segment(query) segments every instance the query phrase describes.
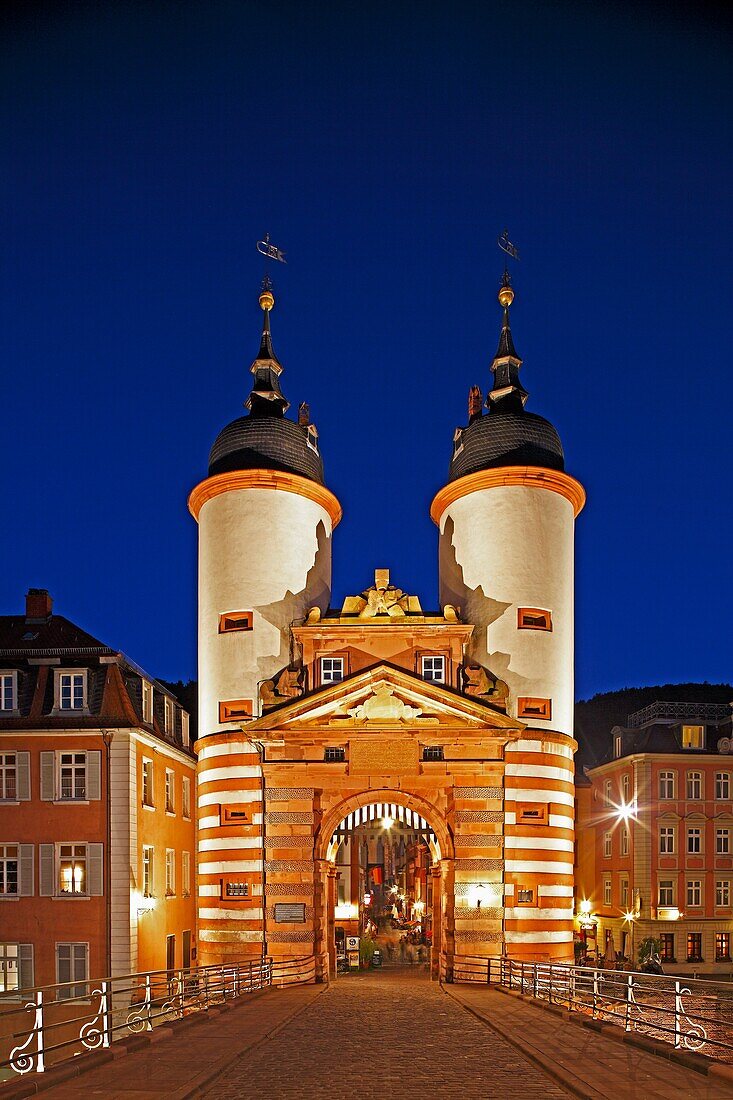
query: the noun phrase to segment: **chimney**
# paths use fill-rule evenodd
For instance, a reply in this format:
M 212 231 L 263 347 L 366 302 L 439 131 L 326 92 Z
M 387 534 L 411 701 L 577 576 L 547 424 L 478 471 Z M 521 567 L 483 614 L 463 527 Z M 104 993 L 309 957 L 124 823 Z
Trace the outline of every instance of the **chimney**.
M 47 589 L 33 588 L 29 588 L 26 598 L 26 622 L 42 622 L 47 620 L 52 614 L 53 601 Z
M 306 402 L 302 402 L 299 406 L 298 413 L 298 422 L 300 426 L 308 426 L 310 423 L 310 411 L 309 406 Z

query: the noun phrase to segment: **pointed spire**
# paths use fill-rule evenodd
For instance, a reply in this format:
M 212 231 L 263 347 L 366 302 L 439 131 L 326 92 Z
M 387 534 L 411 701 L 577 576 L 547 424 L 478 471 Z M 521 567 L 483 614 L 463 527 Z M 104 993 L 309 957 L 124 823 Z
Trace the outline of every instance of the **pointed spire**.
M 488 408 L 503 412 L 522 411 L 528 395 L 519 379 L 519 371 L 522 361 L 515 349 L 510 324 L 509 309 L 514 299 L 514 292 L 508 270 L 505 268 L 498 299 L 503 309 L 503 322 L 497 350 L 491 368 L 494 375 L 494 381 L 486 403 Z
M 270 280 L 267 274 L 263 280 L 259 303 L 264 315 L 260 347 L 258 355 L 250 369 L 254 377 L 253 388 L 245 404 L 253 417 L 282 417 L 289 407 L 289 403 L 281 391 L 279 377 L 283 369 L 273 350 L 270 323 L 270 313 L 275 301 Z

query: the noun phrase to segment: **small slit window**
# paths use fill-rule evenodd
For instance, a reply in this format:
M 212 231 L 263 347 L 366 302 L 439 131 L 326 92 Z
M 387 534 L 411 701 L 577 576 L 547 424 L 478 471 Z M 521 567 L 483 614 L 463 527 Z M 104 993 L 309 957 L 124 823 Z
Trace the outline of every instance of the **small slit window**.
M 223 723 L 225 722 L 238 721 L 245 719 L 251 719 L 253 715 L 252 708 L 252 700 L 228 700 L 219 703 L 219 721 Z
M 249 812 L 247 806 L 243 804 L 222 804 L 220 807 L 220 821 L 221 825 L 231 825 L 246 824 L 250 822 Z
M 518 708 L 517 713 L 519 717 L 535 718 L 545 720 L 551 720 L 552 706 L 550 699 L 522 697 L 518 698 Z
M 516 902 L 519 905 L 530 905 L 534 904 L 535 892 L 533 887 L 519 886 L 517 887 Z
M 250 611 L 231 611 L 220 615 L 219 620 L 219 633 L 224 633 L 244 631 L 248 631 L 253 629 L 253 613 Z
M 516 819 L 517 824 L 539 824 L 546 825 L 548 817 L 547 812 L 547 805 L 542 803 L 524 803 L 517 806 Z
M 552 631 L 552 613 L 548 610 L 533 608 L 518 608 L 518 628 L 548 631 Z
M 345 762 L 345 747 L 326 747 L 324 755 L 324 762 Z
M 444 761 L 444 746 L 425 746 L 423 749 L 422 759 L 426 762 L 435 761 Z

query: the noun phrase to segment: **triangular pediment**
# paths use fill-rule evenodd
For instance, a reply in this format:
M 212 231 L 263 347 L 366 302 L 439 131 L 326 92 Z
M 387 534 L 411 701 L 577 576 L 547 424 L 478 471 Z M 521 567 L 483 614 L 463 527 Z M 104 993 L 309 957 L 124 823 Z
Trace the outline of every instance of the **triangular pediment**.
M 340 729 L 347 731 L 434 731 L 448 729 L 475 735 L 486 735 L 493 731 L 510 740 L 516 738 L 525 727 L 522 723 L 486 702 L 467 697 L 442 685 L 433 683 L 388 663 L 379 663 L 344 680 L 277 707 L 242 728 L 249 734 L 271 731 L 302 733 Z

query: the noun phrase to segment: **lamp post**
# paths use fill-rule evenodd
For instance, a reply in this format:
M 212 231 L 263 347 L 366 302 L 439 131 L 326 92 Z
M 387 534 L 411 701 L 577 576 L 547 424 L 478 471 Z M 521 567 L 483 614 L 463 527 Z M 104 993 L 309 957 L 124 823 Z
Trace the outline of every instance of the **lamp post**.
M 616 818 L 618 823 L 622 823 L 627 832 L 628 838 L 628 849 L 627 854 L 629 861 L 629 896 L 626 901 L 627 907 L 631 903 L 632 907 L 624 913 L 624 921 L 630 925 L 630 956 L 632 969 L 635 969 L 634 943 L 634 929 L 635 921 L 639 916 L 634 899 L 634 866 L 635 836 L 633 830 L 633 825 L 637 820 L 637 806 L 635 795 L 630 803 L 622 803 L 616 807 Z

